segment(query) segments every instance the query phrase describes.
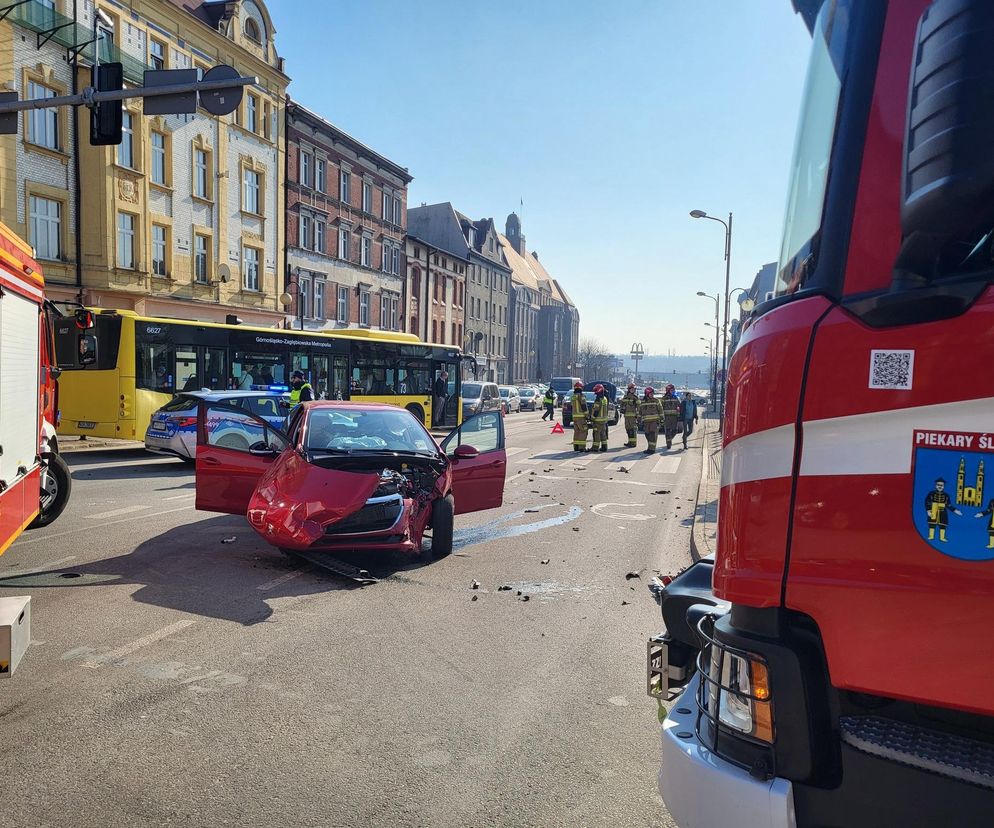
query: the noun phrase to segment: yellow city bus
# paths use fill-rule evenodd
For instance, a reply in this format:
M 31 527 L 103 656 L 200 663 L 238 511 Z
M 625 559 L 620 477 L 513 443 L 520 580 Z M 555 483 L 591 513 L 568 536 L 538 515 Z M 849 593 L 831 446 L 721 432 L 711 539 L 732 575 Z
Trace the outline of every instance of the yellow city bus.
M 62 371 L 60 383 L 61 434 L 142 440 L 153 413 L 179 392 L 205 389 L 286 389 L 293 370 L 302 371 L 319 399 L 358 399 L 388 403 L 407 408 L 425 423 L 452 428 L 461 422 L 460 349 L 423 343 L 415 335 L 359 329 L 323 332 L 310 332 L 140 316 L 132 311 L 91 309 L 92 327 L 84 330 L 72 314 L 58 321 L 55 332 L 57 364 Z M 448 393 L 440 420 L 433 420 L 433 384 L 444 370 L 448 375 Z

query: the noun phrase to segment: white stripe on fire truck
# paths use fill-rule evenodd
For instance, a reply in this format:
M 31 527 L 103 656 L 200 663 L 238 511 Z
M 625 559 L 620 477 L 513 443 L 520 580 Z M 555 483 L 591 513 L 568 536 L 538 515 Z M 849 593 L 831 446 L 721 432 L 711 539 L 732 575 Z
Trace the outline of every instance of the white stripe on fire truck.
M 910 474 L 915 430 L 978 432 L 994 432 L 994 398 L 983 398 L 804 422 L 800 476 L 841 476 L 893 474 Z M 792 471 L 796 427 L 791 424 L 740 437 L 724 448 L 722 459 L 722 485 L 789 477 Z
M 0 280 L 9 286 L 27 294 L 39 300 L 43 300 L 43 291 L 35 283 L 27 281 L 20 277 L 5 269 L 0 269 Z

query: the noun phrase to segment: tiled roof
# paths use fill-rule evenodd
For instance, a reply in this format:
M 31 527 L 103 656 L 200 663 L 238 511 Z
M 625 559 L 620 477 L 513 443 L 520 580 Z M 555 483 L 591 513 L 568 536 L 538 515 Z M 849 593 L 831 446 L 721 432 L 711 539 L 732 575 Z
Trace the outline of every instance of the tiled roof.
M 497 235 L 507 261 L 512 270 L 512 279 L 535 291 L 540 290 L 540 283 L 547 281 L 544 277 L 540 277 L 531 267 L 528 258 L 520 256 L 504 234 L 498 233 Z

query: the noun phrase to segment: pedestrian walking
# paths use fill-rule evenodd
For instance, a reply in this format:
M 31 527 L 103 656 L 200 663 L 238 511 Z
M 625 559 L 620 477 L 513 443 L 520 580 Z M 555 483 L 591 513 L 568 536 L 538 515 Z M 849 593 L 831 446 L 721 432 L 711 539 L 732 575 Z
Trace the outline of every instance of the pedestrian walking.
M 574 386 L 574 391 L 572 397 L 573 447 L 575 451 L 582 452 L 586 451 L 586 442 L 588 427 L 587 419 L 588 408 L 581 383 L 577 382 Z
M 436 380 L 433 387 L 433 400 L 432 425 L 436 427 L 440 426 L 444 424 L 444 412 L 448 394 L 448 371 L 442 370 Z
M 654 391 L 652 387 L 647 387 L 639 407 L 639 419 L 641 420 L 648 445 L 644 453 L 650 454 L 655 453 L 660 421 L 663 415 L 662 403 L 654 397 Z
M 556 395 L 551 387 L 546 390 L 543 400 L 545 411 L 542 417 L 543 421 L 547 419 L 555 421 L 555 407 Z
M 677 395 L 673 384 L 668 384 L 661 402 L 663 413 L 663 427 L 667 449 L 671 448 L 673 439 L 678 433 L 682 433 L 683 427 L 680 418 L 681 403 Z
M 603 385 L 597 383 L 594 387 L 595 398 L 592 408 L 591 414 L 593 425 L 592 445 L 591 450 L 595 452 L 607 452 L 609 408 L 607 394 Z
M 683 448 L 687 448 L 688 437 L 693 433 L 694 425 L 698 420 L 697 405 L 690 392 L 686 392 L 681 403 L 680 415 L 683 427 Z
M 633 448 L 637 446 L 637 435 L 639 408 L 640 403 L 636 393 L 636 387 L 634 383 L 628 385 L 626 393 L 622 399 L 620 406 L 625 422 L 625 426 L 628 438 L 625 445 L 629 448 Z

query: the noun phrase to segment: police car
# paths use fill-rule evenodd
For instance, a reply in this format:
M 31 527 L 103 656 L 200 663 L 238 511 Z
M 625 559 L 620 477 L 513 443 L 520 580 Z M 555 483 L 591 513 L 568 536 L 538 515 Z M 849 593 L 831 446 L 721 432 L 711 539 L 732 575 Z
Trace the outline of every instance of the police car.
M 151 452 L 175 456 L 186 462 L 192 463 L 196 458 L 198 405 L 202 401 L 213 403 L 222 403 L 244 409 L 247 413 L 260 417 L 277 428 L 284 429 L 290 408 L 290 398 L 288 393 L 274 390 L 214 391 L 204 391 L 179 393 L 153 415 L 145 435 L 145 449 Z M 234 420 L 231 426 L 214 438 L 216 444 L 230 448 L 242 449 L 249 447 L 249 438 Z

